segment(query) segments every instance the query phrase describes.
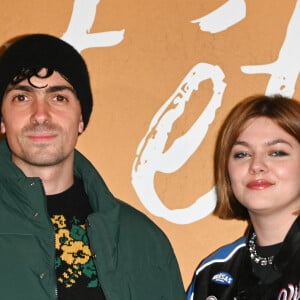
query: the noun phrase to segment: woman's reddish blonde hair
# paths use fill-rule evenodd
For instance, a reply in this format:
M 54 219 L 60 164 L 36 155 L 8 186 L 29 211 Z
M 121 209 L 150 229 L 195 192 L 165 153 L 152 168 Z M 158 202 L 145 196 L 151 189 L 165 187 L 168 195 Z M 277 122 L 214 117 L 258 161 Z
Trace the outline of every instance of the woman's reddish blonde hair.
M 236 105 L 231 111 L 225 120 L 220 130 L 217 140 L 214 159 L 214 172 L 216 185 L 217 189 L 218 199 L 217 205 L 215 209 L 214 214 L 222 219 L 230 219 L 249 220 L 248 210 L 241 205 L 234 195 L 232 190 L 228 172 L 228 164 L 229 156 L 233 146 L 241 132 L 245 123 L 249 120 L 254 118 L 263 117 L 269 118 L 285 131 L 296 139 L 300 144 L 300 104 L 297 100 L 278 95 L 269 96 L 261 95 L 256 95 L 245 99 Z

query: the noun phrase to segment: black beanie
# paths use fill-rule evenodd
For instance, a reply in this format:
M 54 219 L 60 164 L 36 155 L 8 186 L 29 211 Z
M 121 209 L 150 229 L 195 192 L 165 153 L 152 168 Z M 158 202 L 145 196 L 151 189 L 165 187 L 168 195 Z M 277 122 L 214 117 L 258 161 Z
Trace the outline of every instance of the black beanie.
M 15 77 L 22 69 L 31 68 L 38 70 L 45 68 L 51 69 L 60 73 L 72 85 L 76 92 L 81 105 L 82 115 L 85 129 L 86 128 L 92 111 L 93 102 L 88 72 L 87 67 L 82 57 L 77 50 L 63 40 L 53 36 L 45 34 L 31 34 L 21 38 L 9 46 L 0 58 L 0 109 L 2 106 L 2 102 L 4 93 L 7 87 Z

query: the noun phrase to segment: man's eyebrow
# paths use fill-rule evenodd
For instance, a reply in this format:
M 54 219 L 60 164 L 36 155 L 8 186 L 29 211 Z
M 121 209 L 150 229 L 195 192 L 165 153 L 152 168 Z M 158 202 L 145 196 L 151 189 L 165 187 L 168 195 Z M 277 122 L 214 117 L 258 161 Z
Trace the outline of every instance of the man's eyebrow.
M 7 93 L 13 90 L 26 91 L 30 92 L 31 91 L 35 88 L 31 87 L 33 86 L 23 85 L 17 84 L 19 85 L 12 85 L 7 88 L 5 92 L 6 93 Z
M 57 92 L 67 90 L 71 92 L 75 95 L 77 95 L 76 91 L 75 90 L 72 86 L 62 85 L 54 85 L 56 86 L 52 86 L 46 87 L 46 92 Z
M 74 95 L 78 95 L 77 94 L 74 88 L 70 86 L 66 85 L 57 85 L 53 86 L 45 87 L 45 91 L 49 93 L 53 92 L 57 92 L 66 90 L 71 91 Z M 31 92 L 37 89 L 39 90 L 40 88 L 29 85 L 25 85 L 17 84 L 18 85 L 13 85 L 7 88 L 6 93 L 7 93 L 13 90 L 25 91 L 26 92 Z M 44 88 L 44 87 L 40 87 L 43 88 Z

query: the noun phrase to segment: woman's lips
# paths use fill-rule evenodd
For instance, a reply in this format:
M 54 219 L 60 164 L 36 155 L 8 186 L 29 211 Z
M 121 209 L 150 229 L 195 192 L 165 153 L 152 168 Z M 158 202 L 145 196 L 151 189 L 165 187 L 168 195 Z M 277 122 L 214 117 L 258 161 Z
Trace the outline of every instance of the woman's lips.
M 261 179 L 259 180 L 250 181 L 247 185 L 247 188 L 257 190 L 261 190 L 269 187 L 273 185 L 272 183 L 266 180 Z

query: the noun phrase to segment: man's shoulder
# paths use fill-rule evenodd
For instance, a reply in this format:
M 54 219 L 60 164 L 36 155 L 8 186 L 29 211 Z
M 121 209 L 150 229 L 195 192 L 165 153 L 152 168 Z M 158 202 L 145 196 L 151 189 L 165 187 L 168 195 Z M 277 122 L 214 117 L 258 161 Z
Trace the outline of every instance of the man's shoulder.
M 76 150 L 75 153 L 75 175 L 82 179 L 83 181 L 93 209 L 98 212 L 102 207 L 102 211 L 107 212 L 118 211 L 117 217 L 113 214 L 114 221 L 119 222 L 122 233 L 131 234 L 131 235 L 135 234 L 137 238 L 142 238 L 168 240 L 162 230 L 146 214 L 125 201 L 117 198 L 112 194 L 101 176 L 94 166 L 90 163 L 88 159 Z
M 144 228 L 148 228 L 155 231 L 161 231 L 161 229 L 155 224 L 153 220 L 150 219 L 145 213 L 141 211 L 129 204 L 119 199 L 117 199 L 120 205 L 120 221 L 125 223 L 131 226 L 143 226 Z
M 164 244 L 168 247 L 170 247 L 170 243 L 169 240 L 164 232 L 151 218 L 141 211 L 140 211 L 129 204 L 117 199 L 120 204 L 120 226 L 125 237 L 128 234 L 135 236 L 136 240 L 138 239 L 143 242 L 151 244 L 156 243 L 156 242 L 162 246 Z

